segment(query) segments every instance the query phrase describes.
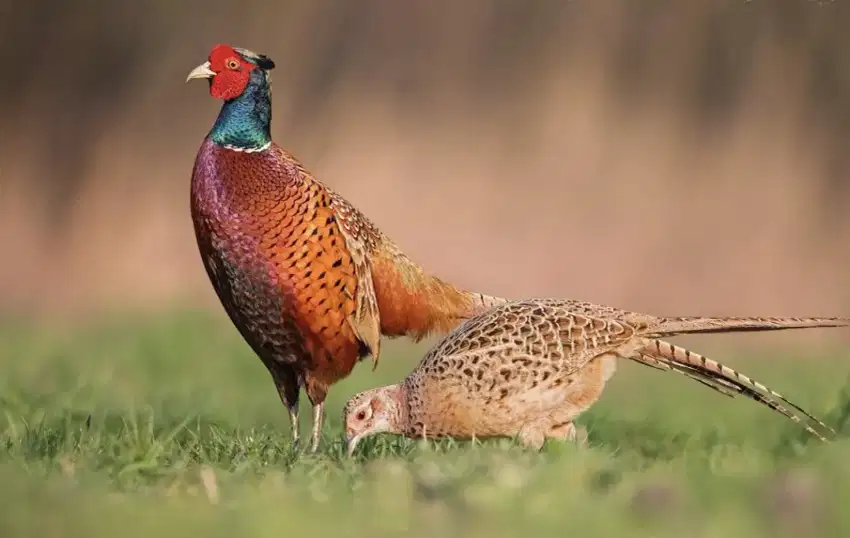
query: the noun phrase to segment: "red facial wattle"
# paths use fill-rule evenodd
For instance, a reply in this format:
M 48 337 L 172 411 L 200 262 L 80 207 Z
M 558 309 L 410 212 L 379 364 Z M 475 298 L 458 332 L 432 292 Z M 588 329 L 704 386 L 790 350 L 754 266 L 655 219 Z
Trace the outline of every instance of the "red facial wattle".
M 242 94 L 248 84 L 252 70 L 257 66 L 246 61 L 229 45 L 215 45 L 210 54 L 209 59 L 210 68 L 217 74 L 210 80 L 210 93 L 213 97 L 225 100 L 233 99 Z

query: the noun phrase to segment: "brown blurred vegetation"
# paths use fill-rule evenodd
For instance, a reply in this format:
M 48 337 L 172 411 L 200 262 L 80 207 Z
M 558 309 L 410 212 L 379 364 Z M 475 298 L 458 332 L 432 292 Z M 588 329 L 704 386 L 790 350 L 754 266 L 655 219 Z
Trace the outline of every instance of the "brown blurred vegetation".
M 425 267 L 461 285 L 512 297 L 539 295 L 570 296 L 661 313 L 850 314 L 847 268 L 850 255 L 848 136 L 850 125 L 850 3 L 844 1 L 768 0 L 615 1 L 431 0 L 326 0 L 166 2 L 0 0 L 1 117 L 0 122 L 0 311 L 44 314 L 190 304 L 218 307 L 197 255 L 188 212 L 188 187 L 193 156 L 219 110 L 202 83 L 184 85 L 185 73 L 204 60 L 213 43 L 226 42 L 268 54 L 276 61 L 273 135 L 324 181 L 343 193 Z

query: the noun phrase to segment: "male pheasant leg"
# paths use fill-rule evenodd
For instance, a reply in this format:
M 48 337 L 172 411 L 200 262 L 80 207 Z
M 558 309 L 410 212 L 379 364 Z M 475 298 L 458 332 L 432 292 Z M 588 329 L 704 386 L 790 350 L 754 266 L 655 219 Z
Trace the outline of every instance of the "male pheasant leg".
M 287 406 L 288 408 L 292 433 L 292 439 L 293 447 L 297 448 L 300 444 L 299 417 L 298 405 L 297 403 L 293 406 Z
M 311 439 L 311 453 L 317 452 L 320 441 L 324 418 L 324 402 L 313 405 L 313 421 Z
M 324 405 L 327 393 L 327 386 L 309 376 L 305 380 L 305 386 L 308 397 L 313 407 L 313 420 L 311 436 L 311 443 L 310 452 L 313 453 L 317 452 L 321 438 L 324 419 Z
M 299 394 L 300 388 L 298 384 L 297 376 L 292 368 L 276 366 L 269 369 L 278 391 L 281 401 L 287 408 L 289 413 L 293 446 L 297 447 L 300 443 L 299 418 Z

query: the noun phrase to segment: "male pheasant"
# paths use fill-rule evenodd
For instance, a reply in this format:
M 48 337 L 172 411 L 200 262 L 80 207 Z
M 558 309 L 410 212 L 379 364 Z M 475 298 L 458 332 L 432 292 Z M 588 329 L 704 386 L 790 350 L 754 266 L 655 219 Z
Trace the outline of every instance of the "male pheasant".
M 217 119 L 197 153 L 191 184 L 191 213 L 201 258 L 216 293 L 234 325 L 269 370 L 283 403 L 289 410 L 294 442 L 298 443 L 298 398 L 303 387 L 313 406 L 312 451 L 317 451 L 324 417 L 324 402 L 330 385 L 348 376 L 357 362 L 371 354 L 374 369 L 379 359 L 381 336 L 407 336 L 418 340 L 433 332 L 447 332 L 471 316 L 505 300 L 462 290 L 427 274 L 346 200 L 313 177 L 295 158 L 272 141 L 270 133 L 271 114 L 270 77 L 275 62 L 263 55 L 224 44 L 213 47 L 207 61 L 190 72 L 186 80 L 208 79 L 212 96 L 224 101 Z
M 523 445 L 539 449 L 547 438 L 575 438 L 574 419 L 596 401 L 615 370 L 617 358 L 627 358 L 652 367 L 678 371 L 727 395 L 743 394 L 800 423 L 805 419 L 785 407 L 783 403 L 800 412 L 810 423 L 803 424 L 808 431 L 823 440 L 823 432 L 835 433 L 820 421 L 773 390 L 717 362 L 660 339 L 675 334 L 775 330 L 817 327 L 850 326 L 850 318 L 658 317 L 580 301 L 549 299 L 531 299 L 503 304 L 463 322 L 425 355 L 416 368 L 399 384 L 363 391 L 349 400 L 343 413 L 349 455 L 362 437 L 386 431 L 411 437 L 482 438 L 500 436 L 517 436 Z

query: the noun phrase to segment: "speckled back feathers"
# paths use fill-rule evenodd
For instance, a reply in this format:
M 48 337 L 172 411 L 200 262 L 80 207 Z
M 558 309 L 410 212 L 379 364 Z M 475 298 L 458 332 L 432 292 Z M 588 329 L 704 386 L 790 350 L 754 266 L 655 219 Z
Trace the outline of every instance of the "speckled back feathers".
M 539 445 L 541 435 L 567 423 L 594 402 L 613 373 L 617 358 L 628 358 L 658 368 L 675 370 L 728 395 L 742 394 L 762 403 L 800 423 L 817 436 L 822 435 L 804 421 L 808 419 L 827 432 L 829 428 L 801 408 L 760 383 L 716 362 L 662 340 L 657 337 L 688 332 L 710 332 L 740 330 L 772 330 L 788 328 L 846 326 L 847 318 L 766 318 L 658 317 L 580 301 L 552 299 L 530 299 L 504 304 L 468 320 L 431 349 L 401 385 L 409 408 L 409 421 L 403 428 L 406 435 L 453 436 L 457 437 L 528 434 L 530 425 Z M 807 418 L 802 419 L 788 408 L 796 409 Z

